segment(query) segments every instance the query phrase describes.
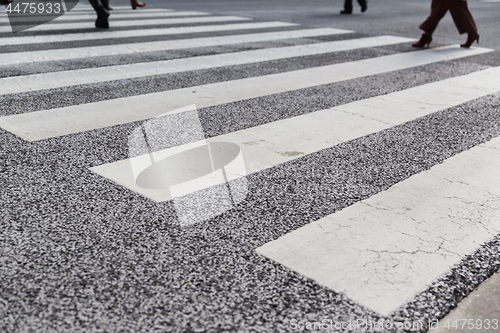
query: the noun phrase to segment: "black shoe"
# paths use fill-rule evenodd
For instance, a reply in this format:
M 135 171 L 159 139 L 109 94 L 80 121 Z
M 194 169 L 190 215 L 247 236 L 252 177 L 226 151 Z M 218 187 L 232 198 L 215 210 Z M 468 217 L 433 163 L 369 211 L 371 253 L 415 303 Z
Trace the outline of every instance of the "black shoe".
M 0 0 L 0 5 L 7 5 L 13 2 L 13 0 Z
M 341 13 L 339 14 L 352 14 L 352 9 L 351 11 L 343 10 L 339 12 Z
M 96 22 L 95 20 L 95 25 L 97 28 L 108 29 L 109 27 L 108 16 L 109 18 L 109 12 L 106 10 L 102 11 L 99 11 L 99 13 Z
M 364 1 L 361 5 L 361 12 L 365 12 L 367 9 L 367 2 L 369 1 Z

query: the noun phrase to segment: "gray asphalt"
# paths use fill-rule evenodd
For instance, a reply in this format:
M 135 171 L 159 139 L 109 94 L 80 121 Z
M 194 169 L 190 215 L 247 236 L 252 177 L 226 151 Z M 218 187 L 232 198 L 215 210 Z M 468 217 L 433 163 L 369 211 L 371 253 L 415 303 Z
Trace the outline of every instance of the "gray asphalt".
M 155 203 L 91 172 L 88 168 L 128 157 L 127 137 L 139 122 L 29 143 L 0 128 L 0 332 L 210 332 L 229 331 L 254 332 L 290 332 L 290 320 L 347 322 L 351 320 L 428 323 L 444 316 L 500 267 L 500 236 L 482 246 L 430 287 L 386 319 L 347 298 L 255 253 L 256 248 L 289 232 L 377 193 L 450 157 L 500 135 L 500 94 L 494 94 L 370 135 L 338 145 L 250 176 L 248 196 L 241 204 L 219 216 L 190 227 L 179 227 L 172 202 Z M 341 2 L 321 1 L 150 1 L 147 6 L 253 17 L 258 21 L 278 20 L 299 23 L 304 27 L 333 27 L 356 30 L 356 35 L 248 44 L 62 62 L 0 67 L 0 77 L 192 56 L 303 43 L 387 34 L 418 38 L 420 33 L 417 27 L 429 12 L 429 1 L 371 1 L 367 12 L 347 16 L 340 16 Z M 206 136 L 211 137 L 267 123 L 500 65 L 500 52 L 491 53 L 327 85 L 201 109 L 199 114 Z M 0 115 L 16 114 L 268 74 L 412 51 L 411 45 L 397 45 L 247 65 L 0 96 Z M 500 50 L 498 10 L 500 3 L 470 2 L 470 7 L 479 27 L 480 46 Z M 457 34 L 449 15 L 440 24 L 432 46 L 462 43 L 466 38 Z M 20 46 L 1 48 L 0 53 L 37 50 L 40 46 Z M 50 48 L 97 45 L 92 41 L 50 46 Z M 423 328 L 393 331 L 426 332 L 425 324 Z M 40 34 L 22 31 L 19 36 Z M 183 38 L 205 36 L 194 33 Z M 167 35 L 154 40 L 175 38 Z

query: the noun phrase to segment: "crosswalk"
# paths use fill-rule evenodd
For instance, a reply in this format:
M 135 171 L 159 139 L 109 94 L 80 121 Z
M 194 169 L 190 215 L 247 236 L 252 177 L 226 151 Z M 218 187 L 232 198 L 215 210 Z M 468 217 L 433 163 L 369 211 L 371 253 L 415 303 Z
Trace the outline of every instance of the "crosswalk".
M 118 19 L 147 19 L 153 17 L 157 18 L 162 17 L 179 17 L 198 16 L 202 16 L 209 15 L 208 13 L 192 11 L 180 11 L 176 12 L 172 11 L 156 11 L 154 12 L 143 12 L 135 14 L 136 13 L 117 13 L 113 15 L 113 18 Z M 58 18 L 58 21 L 76 21 L 81 20 L 88 21 L 92 21 L 95 15 L 94 13 L 85 13 L 87 14 L 73 15 L 64 15 Z M 7 23 L 12 22 L 7 18 L 0 18 L 0 23 Z M 24 17 L 20 15 L 20 19 L 24 19 Z
M 199 207 L 183 215 L 181 225 L 187 230 L 238 208 L 251 193 L 252 177 L 260 177 L 344 145 L 430 117 L 480 99 L 497 98 L 500 91 L 500 67 L 482 68 L 463 75 L 454 75 L 344 102 L 326 102 L 328 96 L 339 94 L 334 86 L 374 78 L 374 90 L 390 84 L 382 78 L 402 79 L 423 66 L 442 66 L 448 62 L 486 54 L 494 50 L 478 47 L 464 49 L 454 44 L 416 51 L 406 47 L 414 39 L 398 36 L 367 36 L 345 29 L 304 27 L 292 22 L 269 21 L 259 22 L 247 17 L 214 15 L 206 12 L 165 10 L 151 8 L 131 13 L 117 6 L 110 19 L 111 31 L 92 31 L 94 12 L 81 4 L 71 12 L 47 24 L 38 26 L 19 36 L 5 35 L 0 40 L 0 48 L 10 47 L 0 55 L 0 89 L 0 129 L 33 145 L 108 131 L 125 132 L 120 149 L 129 149 L 129 155 L 88 162 L 89 177 L 99 177 L 104 185 L 113 187 L 118 196 L 139 196 L 159 205 L 177 199 L 172 191 L 142 187 L 134 170 L 137 156 L 131 153 L 131 133 L 147 134 L 134 144 L 143 145 L 141 171 L 181 152 L 207 145 L 210 158 L 208 170 L 190 154 L 181 169 L 197 168 L 191 164 L 200 163 L 200 175 L 221 170 L 220 179 L 212 178 L 206 186 L 183 188 L 181 196 L 198 195 L 197 201 L 175 203 Z M 500 142 L 496 139 L 465 148 L 424 171 L 397 182 L 384 184 L 385 188 L 338 211 L 329 211 L 318 218 L 302 221 L 291 229 L 278 227 L 266 237 L 251 236 L 254 254 L 270 259 L 273 265 L 280 265 L 336 292 L 342 292 L 349 300 L 385 317 L 390 317 L 482 245 L 500 233 L 498 201 L 500 180 L 498 175 Z M 106 97 L 106 92 L 128 82 L 182 80 L 158 91 L 142 89 L 136 94 Z M 224 165 L 218 167 L 209 147 L 222 147 L 228 143 L 237 150 L 229 163 L 241 160 L 242 173 L 232 179 Z M 224 200 L 209 193 L 213 188 L 243 177 L 248 178 L 238 199 L 233 187 Z M 287 105 L 294 106 L 308 92 L 325 101 L 309 109 L 287 113 Z M 80 89 L 103 91 L 104 97 L 86 102 L 63 95 L 76 93 Z M 14 101 L 31 98 L 36 106 L 33 110 L 19 109 Z M 332 61 L 357 51 L 373 52 L 349 61 Z M 0 34 L 9 33 L 6 18 L 0 18 Z M 112 63 L 108 59 L 123 58 L 135 56 L 121 63 Z M 192 77 L 197 75 L 214 75 L 199 82 Z M 207 128 L 205 122 L 212 125 L 222 122 L 217 130 Z M 16 74 L 17 65 L 30 70 Z M 140 55 L 149 55 L 148 61 L 138 61 Z M 211 210 L 200 205 L 216 205 L 220 206 Z M 60 100 L 48 101 L 56 92 Z M 240 103 L 255 103 L 252 109 Z M 147 41 L 139 41 L 138 37 L 153 38 Z M 192 117 L 199 113 L 200 123 Z M 73 61 L 81 65 L 72 69 Z M 182 121 L 183 112 L 190 115 Z

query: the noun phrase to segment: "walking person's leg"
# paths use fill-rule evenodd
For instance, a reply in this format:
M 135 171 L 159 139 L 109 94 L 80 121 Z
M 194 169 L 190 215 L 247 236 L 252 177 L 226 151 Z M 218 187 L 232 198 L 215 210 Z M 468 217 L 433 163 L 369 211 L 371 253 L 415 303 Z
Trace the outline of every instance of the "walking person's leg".
M 479 43 L 479 36 L 477 32 L 478 29 L 470 12 L 466 1 L 456 0 L 451 3 L 450 8 L 450 12 L 457 28 L 460 34 L 467 33 L 468 37 L 466 43 L 461 45 L 463 47 L 470 47 L 473 42 L 477 40 Z
M 344 5 L 344 10 L 343 10 L 339 13 L 344 14 L 351 14 L 352 12 L 353 7 L 352 4 L 352 0 L 345 0 Z
M 109 28 L 108 18 L 109 16 L 109 12 L 108 10 L 103 4 L 100 0 L 89 0 L 89 2 L 97 13 L 97 18 L 95 22 L 95 26 L 99 28 L 105 28 L 103 29 Z
M 359 4 L 361 7 L 361 12 L 365 12 L 367 10 L 367 6 L 368 0 L 357 0 Z
M 419 27 L 424 33 L 419 41 L 413 44 L 414 47 L 418 47 L 422 48 L 429 45 L 432 40 L 432 34 L 435 30 L 439 22 L 446 13 L 450 6 L 450 2 L 456 0 L 432 0 L 431 5 L 431 12 L 429 16 Z
M 101 3 L 105 9 L 109 11 L 110 9 L 109 4 L 109 0 L 100 0 Z
M 452 1 L 457 1 L 455 0 L 432 0 L 431 7 L 431 12 L 429 16 L 419 27 L 423 31 L 431 35 L 436 29 L 439 22 L 443 17 L 449 9 Z

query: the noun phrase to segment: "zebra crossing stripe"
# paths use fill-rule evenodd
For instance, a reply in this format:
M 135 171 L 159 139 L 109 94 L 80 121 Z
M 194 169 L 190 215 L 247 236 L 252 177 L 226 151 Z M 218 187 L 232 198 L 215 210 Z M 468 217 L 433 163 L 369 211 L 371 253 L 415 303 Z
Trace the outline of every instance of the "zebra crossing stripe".
M 341 292 L 353 300 L 385 316 L 389 315 L 424 290 L 434 281 L 482 244 L 494 238 L 500 231 L 500 157 L 500 137 L 447 159 L 441 164 L 411 177 L 369 198 L 287 234 L 256 249 L 257 252 L 337 292 Z
M 328 109 L 270 123 L 209 139 L 210 142 L 228 142 L 236 144 L 240 147 L 248 175 L 254 173 L 348 141 L 392 127 L 396 125 L 476 99 L 500 91 L 500 66 L 481 71 L 432 83 L 385 95 L 371 98 Z M 141 188 L 136 185 L 132 174 L 130 160 L 123 160 L 95 167 L 91 170 L 155 201 L 159 202 L 172 199 L 167 193 Z
M 159 18 L 162 17 L 201 16 L 206 16 L 210 15 L 209 13 L 193 11 L 165 12 L 145 12 L 141 12 L 137 13 L 112 13 L 109 19 L 145 19 L 153 17 Z M 84 14 L 68 16 L 64 15 L 57 18 L 50 22 L 57 23 L 62 21 L 95 20 L 96 15 L 95 12 L 93 13 Z M 15 17 L 11 19 L 7 18 L 0 18 L 0 23 L 6 23 L 20 21 L 24 21 L 32 17 L 28 16 L 24 17 L 20 15 Z
M 81 7 L 77 9 L 75 8 L 68 12 L 65 12 L 64 16 L 70 16 L 86 14 L 91 14 L 95 15 L 95 12 L 89 3 L 88 7 Z M 141 8 L 140 11 L 142 13 L 154 13 L 169 12 L 173 12 L 173 9 L 151 8 Z M 119 13 L 131 13 L 133 8 L 124 6 L 117 7 L 113 6 L 112 14 Z M 7 14 L 3 5 L 0 9 L 0 14 Z
M 89 3 L 89 6 L 84 8 L 83 7 L 78 9 L 75 8 L 70 11 L 65 13 L 65 15 L 79 15 L 87 13 L 95 13 L 95 12 Z M 128 13 L 132 12 L 132 8 L 131 7 L 123 6 L 118 7 L 112 6 L 113 10 L 110 12 L 115 13 Z M 153 8 L 141 8 L 140 11 L 141 13 L 148 12 L 172 12 L 175 11 L 171 9 Z
M 200 108 L 223 104 L 300 89 L 306 88 L 418 66 L 446 60 L 456 59 L 494 51 L 482 48 L 463 49 L 457 45 L 433 49 L 386 56 L 350 62 L 263 76 L 216 83 L 162 92 L 79 105 L 8 116 L 0 117 L 0 127 L 30 141 L 34 141 L 147 119 L 193 104 Z M 490 91 L 492 87 L 485 87 L 485 91 Z
M 183 49 L 199 47 L 220 46 L 225 45 L 267 41 L 296 38 L 311 37 L 351 33 L 352 31 L 328 28 L 322 28 L 318 29 L 312 29 L 285 31 L 261 33 L 233 35 L 218 37 L 210 37 L 148 42 L 127 44 L 119 44 L 99 46 L 47 50 L 10 53 L 3 54 L 0 58 L 0 65 L 10 65 L 24 63 L 29 63 L 43 61 L 52 61 L 94 57 L 130 54 L 137 53 Z
M 45 43 L 64 42 L 104 39 L 110 39 L 125 38 L 147 36 L 160 36 L 186 34 L 192 33 L 211 32 L 238 30 L 245 30 L 288 27 L 297 26 L 297 24 L 284 22 L 254 22 L 250 23 L 224 24 L 186 27 L 179 27 L 155 29 L 151 29 L 112 31 L 99 31 L 87 33 L 64 34 L 40 36 L 9 37 L 0 39 L 0 46 L 7 45 L 21 45 Z
M 83 11 L 93 11 L 91 5 L 87 3 L 88 4 L 87 6 L 81 5 L 75 7 L 69 12 L 67 14 L 75 13 Z M 118 11 L 130 11 L 132 10 L 131 6 L 114 6 L 113 4 L 113 12 Z M 146 11 L 173 11 L 172 9 L 156 8 L 141 8 L 140 10 L 141 12 Z
M 166 25 L 179 25 L 197 23 L 231 22 L 232 21 L 247 21 L 252 20 L 249 18 L 234 16 L 205 16 L 201 17 L 171 18 L 152 19 L 144 20 L 120 20 L 116 21 L 111 18 L 110 21 L 111 28 L 127 27 L 125 28 L 143 26 Z M 28 31 L 51 31 L 55 30 L 60 31 L 74 29 L 83 29 L 94 28 L 94 19 L 89 19 L 89 22 L 85 21 L 74 23 L 57 23 L 40 25 L 29 29 Z M 11 26 L 2 26 L 0 29 L 0 33 L 12 32 Z
M 254 63 L 296 57 L 321 54 L 401 43 L 413 41 L 413 39 L 391 36 L 372 37 L 286 47 L 272 48 L 196 57 L 144 63 L 66 71 L 4 78 L 0 78 L 0 95 L 47 89 L 93 83 L 172 73 L 187 71 Z

